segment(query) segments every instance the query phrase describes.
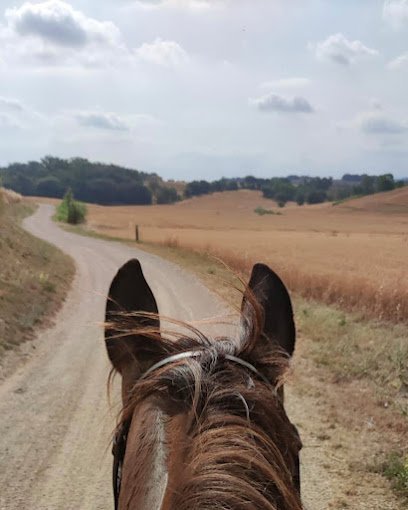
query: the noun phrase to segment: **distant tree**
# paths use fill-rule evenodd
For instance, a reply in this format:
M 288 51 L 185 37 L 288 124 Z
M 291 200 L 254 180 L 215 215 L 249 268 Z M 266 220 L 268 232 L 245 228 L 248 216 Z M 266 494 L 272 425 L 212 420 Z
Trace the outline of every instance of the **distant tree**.
M 64 170 L 68 170 L 69 168 L 69 162 L 60 158 L 49 156 L 45 156 L 41 161 L 42 166 L 50 173 L 56 173 L 57 171 Z
M 316 204 L 325 202 L 327 198 L 327 196 L 325 192 L 321 190 L 315 190 L 309 192 L 306 197 L 306 200 L 308 204 Z
M 118 186 L 117 192 L 116 203 L 119 203 L 131 205 L 148 205 L 152 204 L 153 199 L 153 195 L 151 190 L 146 186 L 142 184 L 135 182 L 129 183 L 131 184 L 125 182 Z
M 354 174 L 344 174 L 341 179 L 343 181 L 349 182 L 352 183 L 357 183 L 361 182 L 363 176 L 362 175 Z
M 260 189 L 260 185 L 259 181 L 260 180 L 255 177 L 250 175 L 245 177 L 244 178 L 241 184 L 242 188 L 248 189 L 251 190 L 255 190 Z
M 300 206 L 304 205 L 305 201 L 305 197 L 303 192 L 300 191 L 296 193 L 296 198 L 295 196 L 296 203 Z
M 278 191 L 275 195 L 275 199 L 277 202 L 279 207 L 284 208 L 288 200 L 288 196 L 286 192 L 282 191 Z
M 274 199 L 276 192 L 275 188 L 269 185 L 265 185 L 267 186 L 262 187 L 262 192 L 264 197 L 270 199 Z
M 333 184 L 333 180 L 330 176 L 330 178 L 311 177 L 313 178 L 308 178 L 306 184 L 311 188 L 317 190 L 327 191 L 332 185 Z
M 360 185 L 362 190 L 362 194 L 367 195 L 371 194 L 375 192 L 375 182 L 376 178 L 375 177 L 364 174 L 362 177 Z
M 187 184 L 184 192 L 185 196 L 185 197 L 189 198 L 194 196 L 198 196 L 208 194 L 211 192 L 211 187 L 210 183 L 204 180 L 200 180 L 202 181 L 192 181 L 188 183 Z
M 223 177 L 220 180 L 214 181 L 210 184 L 210 191 L 212 192 L 233 191 L 238 189 L 238 183 L 236 179 L 231 179 Z
M 327 192 L 327 200 L 334 201 L 343 200 L 353 195 L 358 195 L 362 193 L 358 191 L 359 186 L 342 185 L 337 185 L 331 187 Z
M 89 181 L 87 185 L 87 197 L 94 197 L 93 201 L 102 205 L 112 205 L 122 203 L 122 202 L 119 198 L 119 189 L 117 183 L 111 179 L 105 178 L 97 178 Z M 82 200 L 85 199 L 80 195 L 76 195 Z
M 393 190 L 395 187 L 394 178 L 392 174 L 385 174 L 377 177 L 375 185 L 376 189 L 376 191 L 381 192 Z
M 32 179 L 28 175 L 22 174 L 17 174 L 8 182 L 8 186 L 13 189 L 13 190 L 26 196 L 32 196 L 36 194 L 37 188 Z
M 64 188 L 58 178 L 50 176 L 51 177 L 46 177 L 42 178 L 37 181 L 36 190 L 36 194 L 40 196 L 46 197 L 61 198 L 64 192 Z
M 296 191 L 297 191 L 295 187 L 288 179 L 282 178 L 272 178 L 266 185 L 262 187 L 263 196 L 266 198 L 274 199 L 281 203 L 285 204 L 287 202 L 295 199 Z
M 363 189 L 361 185 L 353 185 L 351 189 L 352 191 L 346 194 L 342 197 L 338 197 L 342 199 L 349 197 L 347 196 L 357 196 L 364 195 Z
M 177 191 L 174 187 L 160 187 L 156 192 L 156 198 L 157 204 L 169 204 L 177 202 L 179 198 Z

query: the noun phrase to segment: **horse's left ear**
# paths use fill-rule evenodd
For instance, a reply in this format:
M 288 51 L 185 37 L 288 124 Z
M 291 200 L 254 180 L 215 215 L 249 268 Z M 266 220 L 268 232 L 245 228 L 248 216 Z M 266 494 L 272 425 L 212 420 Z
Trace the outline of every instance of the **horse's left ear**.
M 278 349 L 292 357 L 295 345 L 295 328 L 291 301 L 287 290 L 281 279 L 266 265 L 259 263 L 253 267 L 249 283 L 242 302 L 242 312 L 250 330 L 246 334 L 255 334 L 254 321 L 258 321 L 259 336 L 256 340 L 255 351 L 266 354 Z
M 106 316 L 105 341 L 109 357 L 115 369 L 124 376 L 129 375 L 137 377 L 160 357 L 161 353 L 157 352 L 160 348 L 159 344 L 142 332 L 147 329 L 159 334 L 160 322 L 158 316 L 158 307 L 154 296 L 143 274 L 141 266 L 137 259 L 132 259 L 120 268 L 111 284 L 106 305 Z M 141 312 L 141 314 L 132 314 L 132 312 Z M 143 313 L 148 313 L 144 317 Z M 136 331 L 140 329 L 140 334 Z

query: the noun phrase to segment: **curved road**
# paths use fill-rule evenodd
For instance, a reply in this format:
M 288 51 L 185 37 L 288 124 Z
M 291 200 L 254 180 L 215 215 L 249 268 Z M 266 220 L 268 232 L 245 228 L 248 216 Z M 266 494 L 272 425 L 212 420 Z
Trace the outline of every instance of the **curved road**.
M 104 319 L 105 300 L 110 282 L 118 268 L 131 257 L 140 258 L 145 275 L 157 299 L 160 312 L 173 317 L 194 320 L 219 314 L 222 307 L 213 295 L 191 275 L 172 263 L 125 245 L 81 236 L 66 232 L 52 222 L 51 217 L 53 210 L 51 206 L 41 205 L 34 215 L 24 221 L 24 226 L 29 232 L 54 244 L 73 257 L 77 270 L 71 291 L 52 328 L 42 333 L 36 344 L 36 351 L 26 364 L 0 385 L 0 510 L 65 510 L 112 509 L 110 440 L 119 404 L 108 406 L 106 385 L 110 366 L 106 357 L 101 324 Z

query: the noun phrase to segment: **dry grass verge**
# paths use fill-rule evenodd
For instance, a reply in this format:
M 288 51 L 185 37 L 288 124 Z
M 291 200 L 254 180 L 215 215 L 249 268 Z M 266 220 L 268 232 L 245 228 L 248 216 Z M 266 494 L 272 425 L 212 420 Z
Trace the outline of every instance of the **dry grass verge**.
M 69 288 L 74 272 L 74 264 L 70 258 L 51 245 L 32 236 L 22 229 L 19 224 L 22 218 L 32 212 L 33 208 L 22 202 L 17 201 L 3 206 L 0 212 L 0 257 L 1 261 L 0 270 L 0 358 L 6 351 L 14 348 L 32 337 L 36 328 L 47 324 L 49 318 L 60 306 Z

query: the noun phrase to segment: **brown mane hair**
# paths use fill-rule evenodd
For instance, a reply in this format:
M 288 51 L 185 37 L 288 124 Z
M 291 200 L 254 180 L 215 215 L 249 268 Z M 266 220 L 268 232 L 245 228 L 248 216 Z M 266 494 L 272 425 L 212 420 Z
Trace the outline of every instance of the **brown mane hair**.
M 158 326 L 164 318 L 155 313 L 117 311 L 106 328 L 116 333 L 109 338 L 131 337 L 133 342 L 140 342 L 141 358 L 157 355 L 157 360 L 188 351 L 200 351 L 198 356 L 170 362 L 137 379 L 124 402 L 118 430 L 131 419 L 137 407 L 148 400 L 170 417 L 182 414 L 187 417 L 189 442 L 185 454 L 186 463 L 180 482 L 171 495 L 171 507 L 180 510 L 245 510 L 302 510 L 302 506 L 296 480 L 293 475 L 299 469 L 296 465 L 301 444 L 296 429 L 289 421 L 283 407 L 283 381 L 289 365 L 289 355 L 281 348 L 260 356 L 256 348 L 264 321 L 264 311 L 250 291 L 245 289 L 245 305 L 242 309 L 242 334 L 236 341 L 224 337 L 210 338 L 192 326 L 178 321 L 170 321 L 175 325 L 188 330 L 188 335 L 172 331 L 164 331 Z M 249 363 L 269 379 L 270 384 L 244 367 L 225 358 L 231 354 Z

